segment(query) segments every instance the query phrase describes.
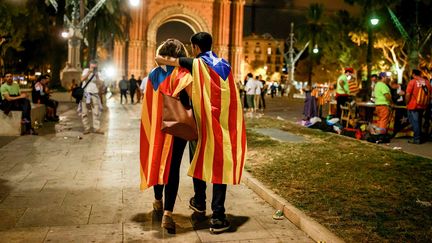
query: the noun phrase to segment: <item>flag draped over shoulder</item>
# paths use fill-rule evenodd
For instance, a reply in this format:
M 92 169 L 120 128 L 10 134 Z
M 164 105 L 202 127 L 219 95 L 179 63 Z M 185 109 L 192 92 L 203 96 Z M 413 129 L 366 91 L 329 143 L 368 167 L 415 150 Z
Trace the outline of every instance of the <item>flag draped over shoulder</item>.
M 192 102 L 198 130 L 198 139 L 196 149 L 188 174 L 193 177 L 216 184 L 239 184 L 242 174 L 245 160 L 246 146 L 246 133 L 242 107 L 241 102 L 234 78 L 233 78 L 230 65 L 223 59 L 219 58 L 212 52 L 205 52 L 193 60 Z
M 163 107 L 163 98 L 161 93 L 175 97 L 188 85 L 192 82 L 192 77 L 187 69 L 168 66 L 165 69 L 161 67 L 153 69 L 149 75 L 146 89 L 144 95 L 142 106 L 140 138 L 140 160 L 141 188 L 142 190 L 157 184 L 166 184 L 168 181 L 168 177 L 171 163 L 173 136 L 162 132 L 161 127 Z

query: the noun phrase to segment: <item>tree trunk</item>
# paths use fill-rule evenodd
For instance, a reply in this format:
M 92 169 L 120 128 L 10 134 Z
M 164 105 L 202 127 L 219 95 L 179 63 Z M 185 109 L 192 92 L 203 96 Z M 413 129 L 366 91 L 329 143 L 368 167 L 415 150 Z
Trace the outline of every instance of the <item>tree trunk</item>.
M 52 79 L 51 86 L 53 88 L 57 88 L 61 87 L 60 73 L 62 67 L 65 62 L 67 51 L 66 46 L 66 42 L 60 38 L 60 34 L 64 27 L 65 2 L 65 0 L 58 0 L 58 7 L 56 16 L 56 20 L 54 28 L 53 49 L 52 55 L 51 64 L 52 74 L 51 81 Z

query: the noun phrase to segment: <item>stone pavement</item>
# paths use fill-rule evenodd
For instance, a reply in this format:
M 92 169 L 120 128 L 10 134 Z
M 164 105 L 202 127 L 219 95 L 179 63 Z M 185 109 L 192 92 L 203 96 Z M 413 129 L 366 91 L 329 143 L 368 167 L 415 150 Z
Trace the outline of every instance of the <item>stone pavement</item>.
M 179 193 L 174 211 L 174 218 L 177 224 L 177 235 L 170 235 L 160 229 L 160 219 L 152 214 L 153 190 L 139 191 L 139 131 L 140 105 L 119 105 L 117 100 L 110 99 L 108 103 L 108 109 L 104 113 L 104 121 L 105 135 L 92 134 L 83 136 L 81 124 L 71 103 L 62 103 L 61 121 L 58 125 L 46 124 L 40 131 L 40 136 L 24 136 L 13 139 L 0 137 L 0 165 L 0 242 L 150 242 L 160 240 L 171 242 L 312 242 L 311 239 L 286 219 L 278 221 L 271 219 L 275 210 L 244 185 L 228 187 L 226 206 L 228 217 L 232 221 L 233 231 L 218 235 L 211 235 L 208 230 L 208 221 L 199 222 L 192 216 L 192 212 L 188 207 L 188 200 L 193 194 L 192 181 L 186 174 L 188 163 L 188 152 L 183 158 Z M 208 198 L 211 198 L 211 190 L 208 190 Z M 210 209 L 210 201 L 206 207 Z

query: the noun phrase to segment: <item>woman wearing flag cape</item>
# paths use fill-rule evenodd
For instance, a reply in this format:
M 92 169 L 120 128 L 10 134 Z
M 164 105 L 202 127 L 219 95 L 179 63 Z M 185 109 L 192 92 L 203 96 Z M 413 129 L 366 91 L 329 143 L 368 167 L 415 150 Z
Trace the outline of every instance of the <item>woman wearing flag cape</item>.
M 175 222 L 173 221 L 172 214 L 178 191 L 180 164 L 187 141 L 161 131 L 161 127 L 163 107 L 163 94 L 175 97 L 179 97 L 185 105 L 189 103 L 189 98 L 184 89 L 192 82 L 192 78 L 188 70 L 180 67 L 166 66 L 159 66 L 151 71 L 149 75 L 146 89 L 143 97 L 141 123 L 140 142 L 140 158 L 141 190 L 154 186 L 155 201 L 153 205 L 154 210 L 160 213 L 164 210 L 161 227 L 167 229 L 169 233 L 175 233 Z M 157 51 L 158 55 L 174 57 L 183 57 L 187 56 L 187 51 L 183 44 L 179 41 L 175 39 L 169 39 L 160 45 Z M 165 188 L 165 201 L 162 203 L 163 192 Z

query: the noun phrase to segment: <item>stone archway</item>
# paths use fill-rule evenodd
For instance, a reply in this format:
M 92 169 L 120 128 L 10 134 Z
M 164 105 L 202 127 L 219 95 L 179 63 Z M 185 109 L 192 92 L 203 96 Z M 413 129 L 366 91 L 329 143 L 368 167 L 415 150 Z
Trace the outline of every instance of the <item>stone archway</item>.
M 213 34 L 213 50 L 218 55 L 227 59 L 232 65 L 234 74 L 236 79 L 240 79 L 240 66 L 242 54 L 243 20 L 243 13 L 245 0 L 149 0 L 141 1 L 141 7 L 129 10 L 132 18 L 127 42 L 122 42 L 116 41 L 114 48 L 113 61 L 119 70 L 118 74 L 119 78 L 123 75 L 129 76 L 132 74 L 143 77 L 154 67 L 154 58 L 156 46 L 156 37 L 158 28 L 162 25 L 168 22 L 173 21 L 184 23 L 194 32 L 204 31 Z
M 147 45 L 147 52 L 145 66 L 145 72 L 147 73 L 153 68 L 154 58 L 156 51 L 156 37 L 159 27 L 166 23 L 173 21 L 181 22 L 186 25 L 195 33 L 204 31 L 211 33 L 211 30 L 206 22 L 199 14 L 183 5 L 180 4 L 178 5 L 166 8 L 155 15 L 150 22 L 147 29 L 146 39 Z

